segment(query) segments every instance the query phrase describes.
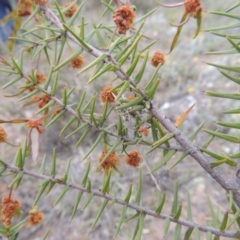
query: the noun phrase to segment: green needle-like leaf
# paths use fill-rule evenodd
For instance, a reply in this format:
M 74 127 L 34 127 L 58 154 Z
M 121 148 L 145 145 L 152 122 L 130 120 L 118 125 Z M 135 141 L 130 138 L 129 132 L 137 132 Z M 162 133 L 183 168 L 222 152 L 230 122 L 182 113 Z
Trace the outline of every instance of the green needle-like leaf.
M 222 222 L 220 226 L 220 229 L 223 233 L 225 231 L 227 226 L 229 213 L 230 212 L 226 211 L 223 218 Z
M 184 238 L 184 240 L 189 240 L 194 229 L 193 228 L 189 228 L 185 233 Z
M 201 28 L 202 18 L 202 11 L 198 11 L 197 14 L 197 28 L 195 36 L 192 38 L 195 39 L 197 37 L 200 32 Z
M 175 47 L 179 38 L 181 31 L 183 27 L 183 25 L 179 26 L 176 34 L 172 42 L 169 53 L 167 54 L 170 54 Z M 187 19 L 188 15 L 187 11 L 186 13 L 185 11 L 184 15 L 183 15 L 181 20 L 180 23 L 182 23 Z
M 214 136 L 225 140 L 233 143 L 239 143 L 240 141 L 240 139 L 231 135 L 227 134 L 225 134 L 217 132 L 211 131 L 212 130 L 203 129 L 203 131 Z
M 87 183 L 89 172 L 90 172 L 91 162 L 89 161 L 86 169 L 81 183 L 83 187 L 85 187 Z
M 11 188 L 15 187 L 17 189 L 24 175 L 22 172 L 19 172 L 9 185 L 9 188 Z
M 111 167 L 108 171 L 107 177 L 105 181 L 104 185 L 102 189 L 102 193 L 105 194 L 108 192 L 109 192 L 110 187 L 110 183 L 111 175 L 112 172 Z
M 178 181 L 175 182 L 174 191 L 174 198 L 172 206 L 172 210 L 171 211 L 172 215 L 176 215 L 176 214 L 178 210 L 178 189 L 179 191 Z
M 198 228 L 196 226 L 194 229 L 195 238 L 196 240 L 200 240 L 200 232 Z
M 94 150 L 99 143 L 100 143 L 103 138 L 104 138 L 105 134 L 106 133 L 102 132 L 98 135 L 98 137 L 94 143 L 93 143 L 91 148 L 83 158 L 82 161 L 86 159 Z
M 214 206 L 212 204 L 210 197 L 208 197 L 208 203 L 209 207 L 212 220 L 212 223 L 215 228 L 218 228 L 219 226 L 219 221 L 217 215 L 216 215 Z
M 180 204 L 177 211 L 175 215 L 173 216 L 174 220 L 178 220 L 181 215 L 182 209 L 182 204 Z
M 141 80 L 145 71 L 146 67 L 149 57 L 149 50 L 148 50 L 143 54 L 145 54 L 143 63 L 142 63 L 141 67 L 134 80 L 135 80 L 136 83 L 139 83 Z
M 115 231 L 113 239 L 115 239 L 117 236 L 120 230 L 126 214 L 128 207 L 126 206 L 125 205 L 122 209 L 121 215 L 118 223 L 116 231 Z
M 91 47 L 89 47 L 89 45 L 82 39 L 72 30 L 65 24 L 63 22 L 63 27 L 73 35 L 76 39 L 83 47 L 86 51 L 91 51 Z
M 155 172 L 167 163 L 177 151 L 175 150 L 169 150 L 165 156 L 161 159 L 159 163 L 154 166 L 151 170 L 151 173 L 154 173 Z
M 173 240 L 179 240 L 179 236 L 181 236 L 181 227 L 183 227 L 179 224 L 176 224 L 174 235 L 174 236 Z
M 32 205 L 33 207 L 36 206 L 37 203 L 42 195 L 44 191 L 48 185 L 50 181 L 50 180 L 47 179 L 43 181 L 41 185 L 40 189 Z
M 80 202 L 81 198 L 83 194 L 83 193 L 84 192 L 80 191 L 77 196 L 77 198 L 74 206 L 73 211 L 70 218 L 70 223 L 72 221 L 77 211 L 78 206 Z
M 91 131 L 92 127 L 91 126 L 87 126 L 85 130 L 77 142 L 74 147 L 75 147 L 75 148 L 79 146 L 84 139 L 86 138 L 87 134 Z
M 94 194 L 92 193 L 90 194 L 89 194 L 86 200 L 82 209 L 82 211 L 86 209 L 86 208 L 90 203 L 94 196 Z
M 56 206 L 65 195 L 69 189 L 69 186 L 65 186 L 64 188 L 57 199 L 54 203 L 53 206 Z
M 163 192 L 159 201 L 155 212 L 157 213 L 155 214 L 160 214 L 164 205 L 166 197 L 166 192 Z
M 139 171 L 139 176 L 138 185 L 136 193 L 135 203 L 138 205 L 139 205 L 141 200 L 142 186 L 142 179 L 143 181 L 142 176 L 142 168 L 140 168 Z
M 165 218 L 164 227 L 164 236 L 165 238 L 168 233 L 171 222 L 168 218 L 166 220 Z
M 51 175 L 53 177 L 55 177 L 56 173 L 56 149 L 55 148 L 53 149 L 52 160 Z
M 77 73 L 80 74 L 86 71 L 94 66 L 99 63 L 104 61 L 104 60 L 107 56 L 108 55 L 104 53 L 102 54 L 94 60 L 88 65 L 82 69 L 82 70 Z
M 173 138 L 174 134 L 172 133 L 167 133 L 167 134 L 156 142 L 154 142 L 151 148 L 146 154 L 148 154 L 155 150 L 155 149 L 159 147 L 166 142 L 172 138 Z
M 104 210 L 107 205 L 108 201 L 109 200 L 105 199 L 100 208 L 96 218 L 92 226 L 90 231 L 92 231 L 95 227 Z

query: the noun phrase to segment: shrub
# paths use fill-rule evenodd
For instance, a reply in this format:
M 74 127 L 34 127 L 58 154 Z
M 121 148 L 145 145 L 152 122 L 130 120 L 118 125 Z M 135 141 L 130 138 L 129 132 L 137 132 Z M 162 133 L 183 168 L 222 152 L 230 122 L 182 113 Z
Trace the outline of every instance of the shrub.
M 217 130 L 203 129 L 203 122 L 188 136 L 184 131 L 195 104 L 185 108 L 181 115 L 174 114 L 175 121 L 169 119 L 159 106 L 159 86 L 161 86 L 161 70 L 168 60 L 168 56 L 177 46 L 178 41 L 183 41 L 179 35 L 190 19 L 196 23 L 196 39 L 201 29 L 201 24 L 204 19 L 203 8 L 199 0 L 186 0 L 179 4 L 163 5 L 157 1 L 156 7 L 144 15 L 138 15 L 137 7 L 131 5 L 130 1 L 123 2 L 116 0 L 102 3 L 105 8 L 97 23 L 88 23 L 84 15 L 84 2 L 78 5 L 76 1 L 60 6 L 56 0 L 53 6 L 46 0 L 24 1 L 19 1 L 18 8 L 27 4 L 27 14 L 17 14 L 16 23 L 28 15 L 22 22 L 19 37 L 13 37 L 12 44 L 17 40 L 22 43 L 19 50 L 6 56 L 0 56 L 0 72 L 8 75 L 2 87 L 3 91 L 11 91 L 6 97 L 17 98 L 16 104 L 20 110 L 12 119 L 6 115 L 0 121 L 0 143 L 10 145 L 11 149 L 17 148 L 15 156 L 11 159 L 0 157 L 0 176 L 8 185 L 8 191 L 2 195 L 0 233 L 10 239 L 20 238 L 23 231 L 41 223 L 49 228 L 42 234 L 45 240 L 50 233 L 49 220 L 54 221 L 49 212 L 50 205 L 56 208 L 61 204 L 73 207 L 70 214 L 65 207 L 58 212 L 66 211 L 66 215 L 71 220 L 81 218 L 78 205 L 82 204 L 81 210 L 87 212 L 81 220 L 80 225 L 89 226 L 87 221 L 90 217 L 89 235 L 100 223 L 103 231 L 108 231 L 107 238 L 118 238 L 121 229 L 127 229 L 123 239 L 130 239 L 129 230 L 133 239 L 142 239 L 146 233 L 144 226 L 148 222 L 148 218 L 164 220 L 164 225 L 157 237 L 162 238 L 168 234 L 169 239 L 188 239 L 194 235 L 193 239 L 201 239 L 205 233 L 208 239 L 231 238 L 240 239 L 239 222 L 240 195 L 239 190 L 240 179 L 239 148 L 231 154 L 219 153 L 217 149 L 212 150 L 209 146 L 213 141 L 222 140 L 222 144 L 240 144 L 239 136 L 234 133 L 235 129 L 239 129 L 239 122 L 217 121 L 216 124 L 228 128 L 230 132 L 224 132 Z M 208 197 L 209 212 L 208 220 L 204 223 L 198 219 L 199 211 L 192 214 L 191 199 L 197 204 L 196 198 L 193 194 L 182 189 L 178 181 L 170 189 L 173 193 L 166 192 L 166 187 L 159 177 L 166 168 L 169 175 L 175 166 L 184 166 L 184 158 L 199 163 L 192 171 L 196 173 L 198 168 L 207 173 L 205 177 L 211 177 L 219 186 L 219 194 L 227 200 L 219 207 Z M 145 33 L 145 22 L 160 8 L 162 12 L 167 7 L 183 7 L 183 16 L 179 24 L 173 24 L 177 29 L 168 54 L 164 54 L 162 49 L 158 49 L 158 42 Z M 75 136 L 67 147 L 80 150 L 65 162 L 59 160 L 66 157 L 56 148 L 52 148 L 52 155 L 45 155 L 42 149 L 52 145 L 52 139 L 48 142 L 43 139 L 44 132 L 50 131 L 69 138 Z M 239 54 L 239 35 L 222 33 L 217 31 L 239 27 L 234 23 L 229 25 L 205 30 L 226 40 L 233 46 L 230 50 L 207 53 L 218 55 L 231 53 Z M 236 84 L 240 84 L 239 67 L 206 62 L 206 64 L 218 68 L 221 74 Z M 240 100 L 240 93 L 226 93 L 205 91 L 206 95 L 223 99 Z M 17 134 L 11 130 L 15 124 L 22 124 L 27 137 L 17 146 L 12 137 L 18 138 Z M 224 12 L 207 12 L 220 18 L 225 17 L 239 20 L 239 15 L 232 13 L 240 4 L 236 4 Z M 35 196 L 30 205 L 24 206 L 24 201 L 19 193 L 24 187 Z M 205 142 L 201 141 L 196 145 L 194 141 L 203 132 L 210 136 Z M 116 208 L 116 214 L 112 214 L 110 218 L 103 215 L 110 210 L 106 208 Z M 240 109 L 225 110 L 225 114 L 240 114 Z M 24 116 L 21 106 L 29 109 L 30 117 Z M 130 171 L 130 181 L 123 186 L 122 182 Z M 59 224 L 53 231 L 59 232 L 64 230 Z M 33 182 L 29 185 L 29 178 L 35 180 L 40 186 Z M 150 65 L 151 73 L 147 76 L 146 71 Z M 86 233 L 78 233 L 78 240 Z M 45 194 L 52 195 L 53 203 Z M 137 180 L 133 180 L 133 174 L 137 175 Z M 62 153 L 67 150 L 63 144 Z M 62 127 L 59 131 L 54 126 Z M 102 20 L 105 15 L 107 21 Z M 77 195 L 73 198 L 72 192 Z

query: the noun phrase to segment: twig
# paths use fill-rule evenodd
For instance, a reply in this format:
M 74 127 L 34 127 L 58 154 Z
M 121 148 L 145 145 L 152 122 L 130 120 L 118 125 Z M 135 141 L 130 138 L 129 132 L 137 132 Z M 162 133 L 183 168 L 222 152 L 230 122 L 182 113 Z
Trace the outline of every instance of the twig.
M 205 232 L 210 232 L 215 235 L 220 236 L 231 238 L 236 238 L 236 232 L 230 231 L 226 231 L 222 232 L 218 229 L 212 228 L 207 226 L 203 226 L 192 222 L 187 221 L 182 219 L 176 220 L 171 216 L 166 214 L 157 214 L 152 210 L 147 210 L 144 208 L 132 203 L 127 203 L 124 201 L 120 199 L 107 194 L 103 194 L 103 193 L 97 190 L 93 190 L 89 191 L 84 187 L 78 184 L 71 183 L 67 182 L 65 183 L 55 178 L 37 173 L 30 171 L 25 169 L 21 170 L 15 166 L 4 163 L 4 167 L 16 173 L 22 173 L 29 176 L 36 178 L 34 179 L 39 179 L 48 180 L 53 183 L 68 186 L 73 189 L 76 189 L 80 191 L 88 193 L 88 194 L 91 193 L 95 196 L 97 196 L 114 202 L 118 204 L 135 210 L 138 212 L 143 212 L 147 214 L 148 215 L 158 218 L 164 219 L 168 219 L 172 222 L 185 226 L 189 228 L 198 228 L 200 231 Z M 3 161 L 1 161 L 1 164 L 3 164 Z
M 169 132 L 174 134 L 174 137 L 178 142 L 185 150 L 191 156 L 216 180 L 226 191 L 233 190 L 234 200 L 240 208 L 240 190 L 239 192 L 240 184 L 236 180 L 236 175 L 233 179 L 228 179 L 225 174 L 215 168 L 211 168 L 206 158 L 200 150 L 186 137 L 177 129 L 173 123 L 171 123 L 169 119 L 155 106 L 150 102 L 151 107 L 150 111 L 155 118 L 166 128 Z M 117 66 L 118 66 L 118 70 L 115 71 L 115 73 L 120 79 L 129 81 L 131 85 L 135 87 L 139 90 L 139 94 L 142 96 L 144 101 L 148 101 L 148 100 L 143 90 L 139 89 L 133 78 L 126 75 L 126 74 L 115 60 L 110 54 L 106 57 L 110 60 L 105 59 L 105 63 L 110 61 Z M 55 14 L 45 5 L 40 5 L 40 10 L 44 13 L 46 18 L 50 21 L 56 26 L 63 29 L 63 25 Z M 99 57 L 103 53 L 92 46 L 88 45 L 90 50 L 86 49 L 85 50 L 95 57 Z M 66 36 L 74 42 L 81 47 L 83 47 L 75 38 L 71 33 L 67 32 Z

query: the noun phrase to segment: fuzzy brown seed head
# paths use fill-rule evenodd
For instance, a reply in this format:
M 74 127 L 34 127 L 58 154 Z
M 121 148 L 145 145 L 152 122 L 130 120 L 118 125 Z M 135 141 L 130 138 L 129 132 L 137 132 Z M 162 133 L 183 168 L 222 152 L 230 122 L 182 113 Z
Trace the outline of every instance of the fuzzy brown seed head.
M 43 101 L 40 101 L 38 104 L 38 108 L 41 109 L 42 108 L 47 104 Z
M 55 115 L 59 114 L 63 109 L 64 108 L 60 107 L 58 108 L 54 111 L 54 113 Z
M 35 4 L 37 4 L 44 5 L 48 3 L 48 0 L 34 0 Z
M 39 72 L 37 72 L 36 76 L 36 80 L 37 84 L 40 84 L 45 82 L 46 80 L 46 76 L 43 74 Z
M 0 125 L 0 143 L 5 142 L 6 138 L 7 138 L 7 134 L 3 127 Z
M 108 171 L 111 167 L 115 166 L 119 166 L 120 164 L 120 159 L 116 154 L 115 152 L 112 152 L 110 155 L 102 165 L 102 168 L 106 171 Z M 106 155 L 107 153 L 107 151 L 104 151 L 99 159 L 99 162 L 103 162 L 102 161 Z
M 31 15 L 32 9 L 32 0 L 20 0 L 18 9 L 18 16 L 26 16 Z
M 185 0 L 184 4 L 185 6 L 185 11 L 191 15 L 192 17 L 196 18 L 197 16 L 197 12 L 200 12 L 198 11 L 202 12 L 202 10 L 200 0 Z
M 77 10 L 78 8 L 79 7 L 75 4 L 76 5 L 73 5 L 70 9 L 65 12 L 65 16 L 69 18 L 71 18 Z M 64 7 L 68 7 L 71 3 L 68 3 L 64 5 Z
M 113 19 L 118 29 L 118 33 L 121 34 L 126 34 L 126 31 L 132 28 L 133 28 L 133 22 L 136 16 L 136 15 L 134 11 L 130 6 L 124 5 L 116 9 L 115 13 L 113 15 Z
M 162 66 L 165 62 L 165 56 L 162 52 L 158 51 L 156 51 L 153 56 L 151 60 L 151 64 L 155 67 L 157 67 L 160 63 Z
M 112 87 L 111 86 L 107 86 L 101 91 L 100 96 L 100 98 L 102 102 L 104 102 L 109 101 L 107 102 L 111 103 L 115 101 L 115 96 L 113 95 L 117 95 L 117 91 L 115 91 L 111 92 Z
M 40 102 L 38 104 L 38 108 L 41 108 L 45 106 L 51 99 L 51 97 L 47 94 L 43 94 L 41 98 L 40 97 Z
M 51 99 L 51 97 L 47 94 L 43 94 L 42 97 L 42 101 L 45 101 L 43 102 L 48 103 Z
M 84 62 L 84 57 L 81 55 L 80 55 L 74 59 L 70 62 L 71 67 L 77 69 L 81 68 L 82 67 L 83 67 L 85 60 Z
M 145 127 L 140 127 L 138 130 L 138 132 L 143 134 L 144 136 L 148 136 L 149 133 L 149 129 Z
M 132 150 L 132 151 L 128 153 L 125 157 L 125 162 L 129 165 L 135 167 L 139 166 L 141 159 L 141 157 L 138 151 L 136 150 Z
M 17 13 L 19 17 L 20 16 L 23 17 L 31 15 L 31 9 L 25 8 L 27 9 L 21 10 L 19 9 Z
M 18 212 L 19 214 L 21 204 L 20 201 L 17 200 L 11 197 L 7 196 L 2 198 L 1 211 L 1 220 L 6 226 L 10 226 L 11 224 L 11 218 L 14 216 L 18 215 Z
M 32 128 L 36 128 L 36 129 L 40 135 L 43 131 L 44 130 L 40 127 L 43 125 L 42 120 L 38 120 L 37 118 L 37 120 L 33 119 L 31 119 L 26 123 L 26 127 L 34 129 Z
M 43 213 L 39 211 L 37 207 L 34 207 L 29 213 L 28 222 L 30 226 L 34 226 L 41 223 L 43 221 L 44 215 Z

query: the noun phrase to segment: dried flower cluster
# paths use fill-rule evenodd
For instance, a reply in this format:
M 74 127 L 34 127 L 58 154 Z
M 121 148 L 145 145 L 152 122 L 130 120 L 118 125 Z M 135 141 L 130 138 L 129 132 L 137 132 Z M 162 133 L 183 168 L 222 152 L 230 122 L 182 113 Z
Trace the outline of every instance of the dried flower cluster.
M 2 126 L 0 126 L 0 143 L 5 142 L 7 137 L 7 133 L 6 132 Z
M 197 16 L 197 12 L 202 12 L 202 10 L 200 0 L 185 0 L 184 4 L 185 6 L 185 11 L 191 15 L 192 17 L 196 18 Z
M 31 119 L 26 123 L 26 127 L 32 128 L 30 129 L 36 128 L 39 134 L 41 134 L 43 131 L 43 129 L 39 127 L 42 127 L 43 125 L 42 120 L 36 119 Z
M 73 5 L 72 7 L 65 12 L 65 16 L 69 18 L 71 18 L 77 10 L 78 8 L 78 6 L 77 5 Z M 64 5 L 64 7 L 68 7 L 71 3 L 68 3 Z
M 102 102 L 106 102 L 107 101 L 111 103 L 115 101 L 115 95 L 117 95 L 117 91 L 115 91 L 111 92 L 112 87 L 111 86 L 107 86 L 101 91 L 100 96 L 100 98 Z
M 17 12 L 18 16 L 27 16 L 31 15 L 32 11 L 32 0 L 20 0 L 18 7 L 18 11 Z
M 37 207 L 34 207 L 29 213 L 28 222 L 30 226 L 34 226 L 41 223 L 43 221 L 44 215 L 43 213 L 39 211 Z
M 151 62 L 151 64 L 155 67 L 157 67 L 160 63 L 162 66 L 165 62 L 165 56 L 162 52 L 158 51 L 156 51 L 152 57 Z
M 141 157 L 138 151 L 136 150 L 132 150 L 132 151 L 128 153 L 125 157 L 125 162 L 129 165 L 135 167 L 139 166 L 141 159 Z
M 71 67 L 77 69 L 81 68 L 82 67 L 83 67 L 85 61 L 84 60 L 83 56 L 81 55 L 80 55 L 74 59 L 70 62 Z
M 37 72 L 36 76 L 36 80 L 37 84 L 40 84 L 45 82 L 46 80 L 46 76 L 43 74 L 39 72 Z
M 135 12 L 134 11 L 130 6 L 124 5 L 116 9 L 115 13 L 113 15 L 113 19 L 117 27 L 119 35 L 120 34 L 126 34 L 126 31 L 132 28 L 133 30 L 133 22 L 136 16 Z
M 144 136 L 148 136 L 149 133 L 149 129 L 145 127 L 140 127 L 138 130 L 138 132 L 143 134 Z
M 36 75 L 36 84 L 40 84 L 45 82 L 46 80 L 46 76 L 43 74 L 39 72 L 37 72 Z M 34 90 L 35 90 L 35 86 L 30 86 L 32 87 L 28 87 L 28 91 L 31 92 Z M 27 84 L 31 83 L 32 82 L 28 80 L 26 83 Z
M 120 164 L 120 159 L 116 154 L 115 152 L 112 152 L 110 155 L 102 165 L 102 168 L 106 171 L 108 171 L 111 167 L 115 166 L 119 166 Z M 103 162 L 102 161 L 106 155 L 107 153 L 107 151 L 104 151 L 99 159 L 99 162 Z
M 11 197 L 7 196 L 2 198 L 1 215 L 1 220 L 6 226 L 10 226 L 11 225 L 11 221 L 12 217 L 17 216 L 20 212 L 20 208 L 21 204 L 20 201 L 17 200 Z
M 51 97 L 47 94 L 43 94 L 41 98 L 39 98 L 38 108 L 41 108 L 45 106 L 51 99 Z

